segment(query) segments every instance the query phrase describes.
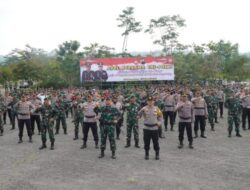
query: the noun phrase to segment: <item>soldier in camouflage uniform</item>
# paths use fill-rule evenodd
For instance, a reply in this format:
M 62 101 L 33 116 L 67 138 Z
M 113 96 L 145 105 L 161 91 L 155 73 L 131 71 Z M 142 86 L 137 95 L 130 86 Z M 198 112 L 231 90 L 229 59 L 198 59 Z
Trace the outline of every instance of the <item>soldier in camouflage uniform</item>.
M 130 103 L 125 105 L 125 109 L 127 112 L 127 143 L 125 147 L 126 148 L 130 147 L 131 146 L 131 142 L 132 130 L 134 134 L 135 147 L 137 148 L 140 148 L 139 143 L 139 134 L 138 119 L 137 115 L 140 109 L 139 103 L 138 105 L 136 102 L 136 97 L 135 95 L 131 95 L 129 99 L 130 99 Z
M 3 125 L 4 126 L 3 118 L 3 114 L 7 109 L 7 108 L 4 102 L 4 99 L 1 94 L 0 99 L 0 136 L 3 136 L 4 129 Z
M 101 153 L 99 157 L 99 158 L 103 158 L 104 156 L 104 152 L 106 148 L 106 142 L 108 136 L 110 143 L 110 148 L 112 152 L 112 159 L 116 159 L 115 152 L 116 148 L 115 135 L 115 131 L 117 120 L 119 119 L 120 115 L 120 113 L 118 109 L 113 106 L 112 107 L 112 102 L 110 98 L 108 96 L 106 99 L 105 106 L 101 107 L 96 107 L 95 110 L 96 113 L 100 113 L 100 120 L 99 118 L 100 123 L 101 143 Z
M 11 130 L 14 130 L 15 128 L 16 121 L 17 117 L 17 112 L 14 106 L 14 105 L 18 103 L 19 99 L 18 101 L 17 95 L 14 95 L 13 98 L 13 100 L 7 105 L 11 107 L 11 114 L 12 122 L 12 126 Z
M 82 102 L 81 98 L 78 93 L 74 100 L 72 105 L 73 117 L 74 118 L 73 121 L 75 128 L 75 136 L 73 140 L 77 140 L 79 138 L 78 133 L 79 135 L 79 123 L 83 129 L 83 124 L 84 116 L 82 108 Z
M 59 97 L 55 104 L 55 108 L 57 113 L 56 126 L 56 133 L 54 134 L 59 134 L 60 125 L 60 121 L 61 121 L 65 136 L 67 133 L 67 129 L 66 118 L 66 114 L 67 108 L 68 110 L 70 106 L 69 105 L 66 101 L 63 101 L 62 96 L 59 96 Z
M 208 114 L 208 120 L 211 126 L 211 130 L 214 131 L 214 125 L 215 125 L 214 123 L 216 115 L 217 103 L 217 102 L 213 95 L 213 91 L 209 90 L 208 89 L 207 94 L 204 98 L 206 102 L 207 106 Z
M 37 108 L 35 112 L 37 113 L 41 113 L 42 118 L 41 125 L 41 135 L 42 145 L 39 149 L 41 150 L 47 147 L 46 144 L 46 136 L 47 132 L 48 132 L 51 144 L 51 150 L 55 149 L 54 148 L 54 143 L 55 141 L 53 129 L 54 123 L 54 117 L 56 116 L 56 112 L 54 108 L 49 104 L 49 100 L 46 98 L 44 99 L 44 103 L 41 107 Z
M 240 99 L 239 97 L 233 95 L 233 94 L 232 90 L 228 95 L 228 96 L 225 102 L 225 107 L 228 108 L 228 133 L 229 133 L 228 137 L 231 137 L 232 130 L 233 128 L 233 124 L 235 124 L 235 128 L 236 134 L 237 137 L 241 137 L 240 132 L 239 134 L 240 118 L 242 110 Z

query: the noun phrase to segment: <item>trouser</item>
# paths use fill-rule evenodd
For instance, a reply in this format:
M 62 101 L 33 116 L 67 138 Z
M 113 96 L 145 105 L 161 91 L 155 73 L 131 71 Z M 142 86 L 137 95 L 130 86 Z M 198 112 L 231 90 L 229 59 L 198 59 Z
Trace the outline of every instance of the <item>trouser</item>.
M 170 123 L 171 129 L 173 127 L 174 123 L 174 112 L 172 111 L 165 111 L 164 113 L 163 111 L 164 121 L 165 129 L 167 129 L 168 123 L 168 117 L 170 119 Z
M 110 146 L 111 151 L 115 151 L 116 150 L 115 133 L 115 125 L 111 125 L 104 124 L 100 125 L 101 141 L 101 150 L 105 150 L 106 149 L 106 145 L 107 137 L 109 138 Z
M 84 129 L 83 124 L 83 120 L 79 118 L 75 118 L 74 122 L 75 130 L 75 136 L 79 137 L 78 136 L 79 132 L 79 124 L 81 124 L 82 129 L 82 133 Z
M 250 129 L 250 108 L 243 108 L 242 117 L 242 128 L 245 129 L 246 129 L 246 119 L 248 119 L 248 129 Z
M 41 138 L 42 142 L 46 142 L 47 138 L 47 132 L 49 135 L 50 142 L 54 142 L 55 141 L 53 129 L 53 123 L 42 123 L 41 126 Z
M 241 116 L 235 115 L 228 115 L 228 132 L 231 133 L 233 129 L 233 124 L 235 124 L 235 129 L 236 133 L 239 133 L 240 117 Z
M 34 133 L 35 126 L 35 122 L 36 122 L 39 134 L 41 130 L 40 125 L 41 121 L 40 120 L 40 115 L 31 115 L 31 128 L 33 135 Z
M 223 116 L 223 112 L 224 102 L 219 102 L 220 116 L 221 118 Z
M 20 140 L 23 136 L 23 131 L 24 125 L 25 123 L 26 127 L 27 133 L 29 137 L 32 137 L 31 127 L 31 123 L 30 119 L 18 119 L 19 136 Z
M 128 124 L 127 129 L 127 143 L 130 143 L 132 134 L 132 132 L 133 130 L 134 138 L 135 143 L 139 143 L 139 129 L 137 124 Z
M 0 134 L 3 134 L 4 130 L 3 116 L 4 115 L 0 114 Z
M 116 137 L 119 138 L 121 132 L 121 128 L 123 123 L 123 117 L 119 119 L 116 125 Z
M 215 112 L 212 108 L 208 108 L 208 120 L 211 126 L 214 126 L 215 116 L 216 113 Z
M 155 151 L 159 151 L 160 150 L 159 143 L 159 136 L 158 129 L 156 130 L 150 130 L 144 129 L 143 131 L 144 147 L 145 151 L 149 151 L 150 149 L 150 142 L 152 138 L 153 144 L 153 146 Z
M 56 132 L 59 132 L 60 126 L 60 121 L 61 121 L 63 129 L 66 130 L 67 128 L 66 122 L 66 118 L 64 117 L 60 117 L 56 119 Z
M 12 113 L 12 128 L 14 129 L 15 128 L 16 120 L 17 118 L 18 120 L 17 115 L 17 114 L 13 112 Z
M 94 138 L 95 143 L 96 142 L 98 142 L 99 138 L 98 139 L 97 124 L 96 122 L 84 122 L 83 125 L 84 126 L 83 129 L 84 138 L 83 139 L 84 142 L 87 142 L 88 138 L 88 134 L 90 127 Z
M 11 108 L 8 108 L 7 111 L 4 112 L 3 117 L 4 124 L 6 124 L 6 118 L 8 112 L 8 116 L 11 124 L 12 124 L 12 119 Z
M 192 129 L 191 122 L 179 122 L 179 139 L 180 143 L 183 143 L 184 137 L 184 132 L 186 128 L 186 130 L 189 143 L 192 143 L 193 139 L 192 134 Z
M 205 131 L 205 116 L 196 115 L 195 117 L 194 130 L 196 133 L 199 129 L 200 126 L 200 131 L 203 132 Z

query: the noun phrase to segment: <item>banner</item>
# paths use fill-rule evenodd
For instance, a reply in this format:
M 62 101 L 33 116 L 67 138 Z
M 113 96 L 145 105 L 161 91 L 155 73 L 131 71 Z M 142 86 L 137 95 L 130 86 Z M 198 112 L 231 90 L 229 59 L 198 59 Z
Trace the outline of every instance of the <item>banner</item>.
M 175 75 L 174 74 L 174 62 L 173 58 L 169 56 L 170 57 L 155 57 L 133 58 L 115 58 L 93 59 L 80 59 L 80 78 L 81 82 L 89 82 L 98 81 L 107 82 L 130 81 L 142 81 L 151 80 L 149 81 L 158 80 L 174 80 Z

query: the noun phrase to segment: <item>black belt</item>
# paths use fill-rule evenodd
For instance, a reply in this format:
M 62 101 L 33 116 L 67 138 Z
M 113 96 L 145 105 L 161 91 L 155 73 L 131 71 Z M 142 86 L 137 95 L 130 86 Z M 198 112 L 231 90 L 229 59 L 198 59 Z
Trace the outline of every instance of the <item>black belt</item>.
M 84 116 L 87 118 L 94 118 L 96 116 Z
M 157 124 L 143 124 L 148 127 L 153 127 L 157 126 Z
M 172 105 L 165 105 L 165 107 L 175 107 Z
M 190 117 L 184 117 L 178 116 L 181 118 L 179 119 L 188 120 L 192 118 Z
M 193 109 L 206 109 L 203 107 L 196 107 Z

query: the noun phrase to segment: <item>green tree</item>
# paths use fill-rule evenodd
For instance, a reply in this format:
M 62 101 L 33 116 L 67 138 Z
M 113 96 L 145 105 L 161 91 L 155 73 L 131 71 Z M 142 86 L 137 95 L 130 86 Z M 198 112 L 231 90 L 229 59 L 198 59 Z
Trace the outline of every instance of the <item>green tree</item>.
M 103 45 L 99 45 L 98 43 L 91 43 L 90 45 L 83 48 L 84 50 L 83 55 L 85 56 L 83 57 L 90 58 L 106 58 L 113 57 L 114 55 L 113 51 L 115 50 L 114 48 Z

